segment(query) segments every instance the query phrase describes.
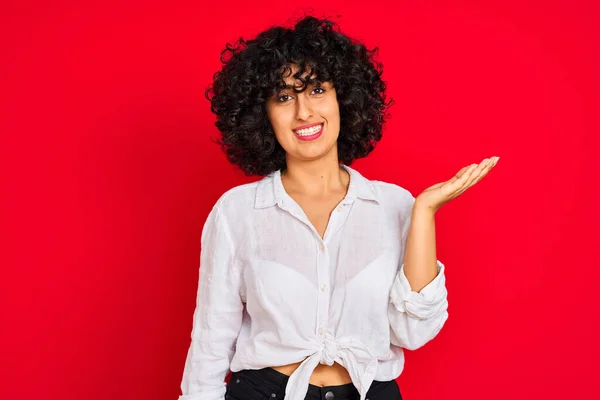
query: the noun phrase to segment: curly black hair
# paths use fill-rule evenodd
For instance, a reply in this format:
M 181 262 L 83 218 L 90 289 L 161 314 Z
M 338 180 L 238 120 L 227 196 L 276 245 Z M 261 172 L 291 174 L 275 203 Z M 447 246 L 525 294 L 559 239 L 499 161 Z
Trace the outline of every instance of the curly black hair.
M 379 48 L 369 50 L 362 44 L 341 33 L 338 24 L 328 19 L 319 19 L 313 16 L 305 16 L 295 24 L 294 29 L 277 26 L 264 31 L 251 40 L 240 39 L 232 45 L 228 43 L 221 54 L 222 69 L 214 74 L 212 86 L 205 91 L 205 96 L 211 103 L 211 110 L 217 117 L 215 124 L 223 137 L 216 140 L 231 163 L 238 165 L 246 175 L 265 175 L 286 167 L 285 151 L 278 142 L 268 117 L 266 109 L 267 100 L 285 86 L 284 78 L 291 74 L 291 64 L 297 65 L 299 69 L 293 76 L 304 84 L 296 91 L 304 91 L 309 84 L 331 81 L 336 91 L 340 114 L 340 133 L 337 141 L 339 162 L 349 165 L 356 159 L 367 156 L 381 138 L 383 125 L 389 115 L 386 110 L 394 103 L 392 99 L 386 100 L 386 84 L 381 78 L 384 66 L 373 59 Z M 309 72 L 307 76 L 311 80 L 302 78 L 305 71 Z

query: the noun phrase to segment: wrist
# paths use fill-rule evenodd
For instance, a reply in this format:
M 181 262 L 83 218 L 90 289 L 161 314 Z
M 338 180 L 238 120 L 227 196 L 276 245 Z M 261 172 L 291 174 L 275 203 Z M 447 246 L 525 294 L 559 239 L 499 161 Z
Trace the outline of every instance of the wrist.
M 437 210 L 433 207 L 432 206 L 421 201 L 417 198 L 414 203 L 413 208 L 413 212 L 412 210 L 413 215 L 417 215 L 425 217 L 434 217 Z

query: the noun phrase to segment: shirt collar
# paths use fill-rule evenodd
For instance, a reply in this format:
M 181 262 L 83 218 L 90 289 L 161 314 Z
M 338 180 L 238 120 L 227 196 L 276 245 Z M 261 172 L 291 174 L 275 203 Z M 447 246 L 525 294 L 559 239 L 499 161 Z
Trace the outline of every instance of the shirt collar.
M 289 197 L 285 191 L 281 179 L 281 171 L 278 170 L 268 175 L 258 182 L 255 199 L 255 208 L 266 208 L 282 202 L 284 198 Z M 341 167 L 345 169 L 350 174 L 350 180 L 347 194 L 344 200 L 346 202 L 350 202 L 357 198 L 379 202 L 375 189 L 370 181 L 364 177 L 357 171 L 341 163 Z

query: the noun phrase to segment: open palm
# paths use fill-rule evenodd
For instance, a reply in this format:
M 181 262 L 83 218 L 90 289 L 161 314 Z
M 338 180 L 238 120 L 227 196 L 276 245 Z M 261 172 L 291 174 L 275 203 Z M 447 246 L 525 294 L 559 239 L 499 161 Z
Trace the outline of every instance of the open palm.
M 418 203 L 429 208 L 435 212 L 442 206 L 451 200 L 459 196 L 482 179 L 497 163 L 499 157 L 493 157 L 489 159 L 487 158 L 478 164 L 473 164 L 464 167 L 453 177 L 450 180 L 436 184 L 424 190 L 416 199 Z

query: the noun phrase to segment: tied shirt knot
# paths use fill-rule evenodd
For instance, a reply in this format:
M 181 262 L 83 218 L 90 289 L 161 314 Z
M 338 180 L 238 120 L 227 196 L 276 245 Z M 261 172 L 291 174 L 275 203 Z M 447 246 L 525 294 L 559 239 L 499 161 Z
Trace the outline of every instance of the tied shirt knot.
M 321 349 L 321 353 L 320 362 L 327 365 L 331 366 L 334 364 L 335 360 L 338 355 L 338 347 L 336 342 L 334 338 L 331 334 L 327 333 L 326 332 L 324 342 Z

